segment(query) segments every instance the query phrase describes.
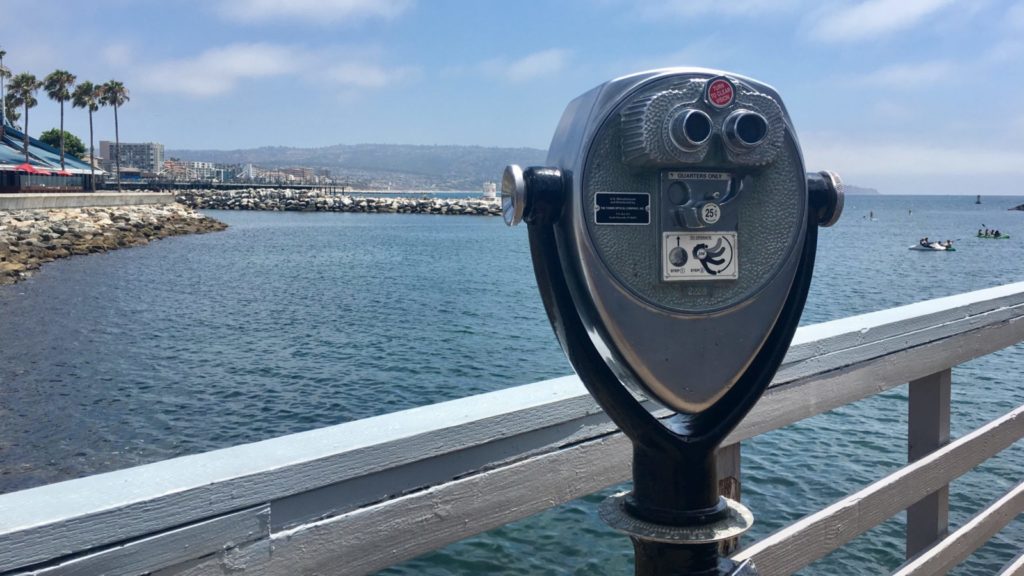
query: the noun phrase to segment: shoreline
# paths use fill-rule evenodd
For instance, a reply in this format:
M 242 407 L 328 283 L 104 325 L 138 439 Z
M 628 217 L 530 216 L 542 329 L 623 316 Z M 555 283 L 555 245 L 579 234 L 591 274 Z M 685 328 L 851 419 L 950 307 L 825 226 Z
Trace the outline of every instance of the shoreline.
M 145 245 L 151 241 L 171 236 L 213 232 L 226 229 L 227 225 L 180 204 L 107 207 L 53 208 L 18 210 L 0 210 L 0 286 L 14 284 L 30 277 L 44 264 L 61 258 Z
M 477 198 L 444 198 L 378 197 L 349 193 L 333 195 L 317 191 L 286 189 L 270 189 L 250 188 L 242 190 L 213 190 L 209 189 L 178 191 L 174 192 L 176 201 L 193 209 L 220 210 L 311 211 L 370 213 L 404 213 L 450 215 L 498 216 L 501 212 L 500 200 Z

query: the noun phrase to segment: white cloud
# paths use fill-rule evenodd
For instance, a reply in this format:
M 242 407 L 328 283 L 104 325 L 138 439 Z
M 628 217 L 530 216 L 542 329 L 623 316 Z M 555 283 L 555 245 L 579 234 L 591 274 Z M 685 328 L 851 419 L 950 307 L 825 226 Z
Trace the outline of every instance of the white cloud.
M 556 74 L 564 70 L 570 57 L 570 51 L 562 49 L 549 49 L 530 54 L 524 57 L 514 60 L 497 59 L 488 61 L 480 65 L 483 72 L 489 75 L 497 77 L 509 82 L 518 83 Z
M 813 134 L 806 134 L 801 137 L 808 167 L 833 169 L 851 181 L 870 176 L 929 177 L 958 176 L 1024 176 L 1024 151 L 1002 148 L 988 148 L 957 143 L 950 145 L 923 143 L 919 140 L 889 141 L 885 143 L 855 142 L 843 137 L 834 138 Z
M 817 39 L 828 42 L 839 42 L 865 40 L 913 27 L 925 18 L 953 3 L 954 0 L 868 0 L 836 9 L 825 9 L 819 12 L 812 25 L 811 34 Z
M 688 39 L 684 47 L 670 53 L 646 56 L 624 60 L 610 61 L 608 66 L 613 75 L 666 67 L 695 67 L 730 68 L 733 63 L 743 61 L 739 47 L 723 39 L 717 34 L 709 37 Z
M 269 44 L 235 44 L 210 49 L 193 58 L 164 61 L 148 66 L 142 73 L 141 80 L 146 87 L 155 91 L 179 93 L 197 97 L 215 96 L 232 90 L 240 80 L 284 75 L 293 72 L 297 66 L 301 67 L 304 56 L 291 47 Z
M 957 70 L 956 65 L 949 61 L 940 60 L 913 64 L 895 64 L 887 66 L 862 76 L 853 78 L 853 83 L 895 90 L 909 90 L 947 80 L 955 74 Z
M 1005 23 L 1013 29 L 1024 31 L 1024 2 L 1018 2 L 1009 8 L 1004 19 Z
M 324 71 L 324 78 L 329 81 L 348 88 L 359 88 L 368 89 L 381 88 L 407 80 L 416 76 L 418 72 L 415 68 L 407 67 L 386 68 L 376 64 L 350 62 L 333 65 Z
M 217 10 L 224 19 L 237 22 L 273 22 L 283 19 L 318 24 L 334 24 L 340 22 L 374 18 L 393 19 L 407 11 L 413 4 L 412 0 L 221 0 L 217 5 Z
M 678 16 L 689 17 L 707 15 L 744 16 L 757 16 L 767 13 L 788 11 L 796 7 L 800 4 L 799 0 L 664 0 L 656 2 L 640 2 L 641 14 L 647 17 L 659 18 L 667 16 Z
M 217 96 L 233 91 L 243 80 L 278 77 L 294 77 L 312 84 L 326 84 L 352 89 L 376 89 L 415 77 L 417 70 L 409 67 L 387 67 L 377 63 L 374 51 L 355 48 L 339 49 L 327 49 L 315 52 L 291 46 L 264 43 L 244 44 L 240 43 L 210 49 L 194 57 L 158 62 L 138 69 L 138 80 L 143 87 L 156 92 L 176 93 L 199 98 Z
M 1013 39 L 999 42 L 987 50 L 984 56 L 984 60 L 989 63 L 994 64 L 1012 63 L 1015 64 L 1024 58 L 1024 41 Z
M 115 68 L 121 68 L 130 65 L 133 59 L 134 50 L 130 45 L 123 43 L 115 43 L 104 46 L 100 52 L 103 61 L 108 65 Z
M 1020 135 L 1024 135 L 1024 112 L 1018 114 L 1015 118 L 1013 118 L 1009 121 L 1008 126 L 1012 129 L 1015 134 Z

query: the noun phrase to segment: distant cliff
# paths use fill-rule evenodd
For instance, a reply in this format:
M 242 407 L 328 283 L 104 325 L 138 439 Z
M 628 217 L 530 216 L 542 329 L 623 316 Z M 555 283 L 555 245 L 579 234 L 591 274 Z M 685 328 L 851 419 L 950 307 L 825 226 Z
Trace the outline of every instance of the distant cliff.
M 512 163 L 527 166 L 545 165 L 547 151 L 533 148 L 500 148 L 479 146 L 360 144 L 356 145 L 336 145 L 319 148 L 267 147 L 232 150 L 167 150 L 166 157 L 190 161 L 203 161 L 228 164 L 251 164 L 265 168 L 302 167 L 329 169 L 334 180 L 357 189 L 378 190 L 450 190 L 479 191 L 483 183 L 490 181 L 499 182 L 505 166 Z M 880 194 L 875 189 L 846 185 L 846 194 Z
M 266 147 L 240 150 L 168 150 L 166 156 L 184 160 L 234 164 L 252 164 L 266 168 L 298 166 L 329 169 L 334 180 L 361 189 L 461 190 L 476 191 L 487 181 L 499 181 L 506 165 L 515 163 L 525 166 L 544 165 L 546 150 L 527 148 L 494 148 L 474 146 L 430 146 L 361 144 L 357 145 L 337 145 L 319 148 Z
M 872 188 L 860 187 L 846 184 L 844 187 L 845 194 L 856 195 L 877 195 L 879 194 L 878 190 Z

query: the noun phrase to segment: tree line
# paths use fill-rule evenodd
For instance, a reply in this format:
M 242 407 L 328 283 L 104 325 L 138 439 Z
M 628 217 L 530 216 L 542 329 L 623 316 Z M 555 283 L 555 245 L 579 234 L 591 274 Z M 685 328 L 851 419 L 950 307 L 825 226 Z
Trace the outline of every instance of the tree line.
M 122 82 L 113 79 L 100 85 L 87 81 L 78 82 L 75 75 L 65 70 L 56 70 L 40 80 L 33 73 L 23 72 L 15 75 L 2 64 L 6 51 L 0 49 L 0 92 L 3 96 L 2 116 L 0 116 L 0 137 L 5 138 L 6 120 L 13 124 L 23 118 L 23 145 L 25 161 L 29 163 L 29 110 L 38 104 L 37 93 L 42 88 L 50 99 L 60 104 L 60 153 L 61 169 L 65 170 L 64 102 L 71 102 L 73 107 L 86 109 L 89 116 L 89 150 L 93 192 L 95 187 L 93 120 L 93 114 L 103 106 L 110 106 L 114 109 L 117 185 L 121 191 L 118 109 L 130 100 L 129 91 Z M 8 91 L 4 91 L 4 81 L 9 81 Z

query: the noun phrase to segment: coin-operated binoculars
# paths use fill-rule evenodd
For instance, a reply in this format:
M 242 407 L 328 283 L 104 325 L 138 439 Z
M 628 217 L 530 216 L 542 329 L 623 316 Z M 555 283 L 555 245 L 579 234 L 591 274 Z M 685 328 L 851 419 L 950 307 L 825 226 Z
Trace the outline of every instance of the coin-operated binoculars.
M 833 225 L 843 208 L 842 184 L 833 173 L 806 174 L 798 141 L 777 91 L 753 79 L 711 70 L 676 68 L 640 73 L 609 81 L 573 100 L 565 111 L 549 149 L 547 167 L 506 167 L 502 184 L 504 218 L 510 226 L 526 220 L 536 277 L 548 317 L 566 354 L 591 394 L 633 442 L 633 490 L 603 503 L 601 513 L 606 522 L 631 536 L 636 550 L 636 574 L 724 574 L 740 569 L 719 558 L 717 542 L 738 536 L 752 525 L 752 514 L 739 503 L 719 496 L 714 451 L 764 392 L 787 351 L 804 305 L 815 260 L 817 227 Z M 634 394 L 656 400 L 676 414 L 660 421 L 641 405 Z

